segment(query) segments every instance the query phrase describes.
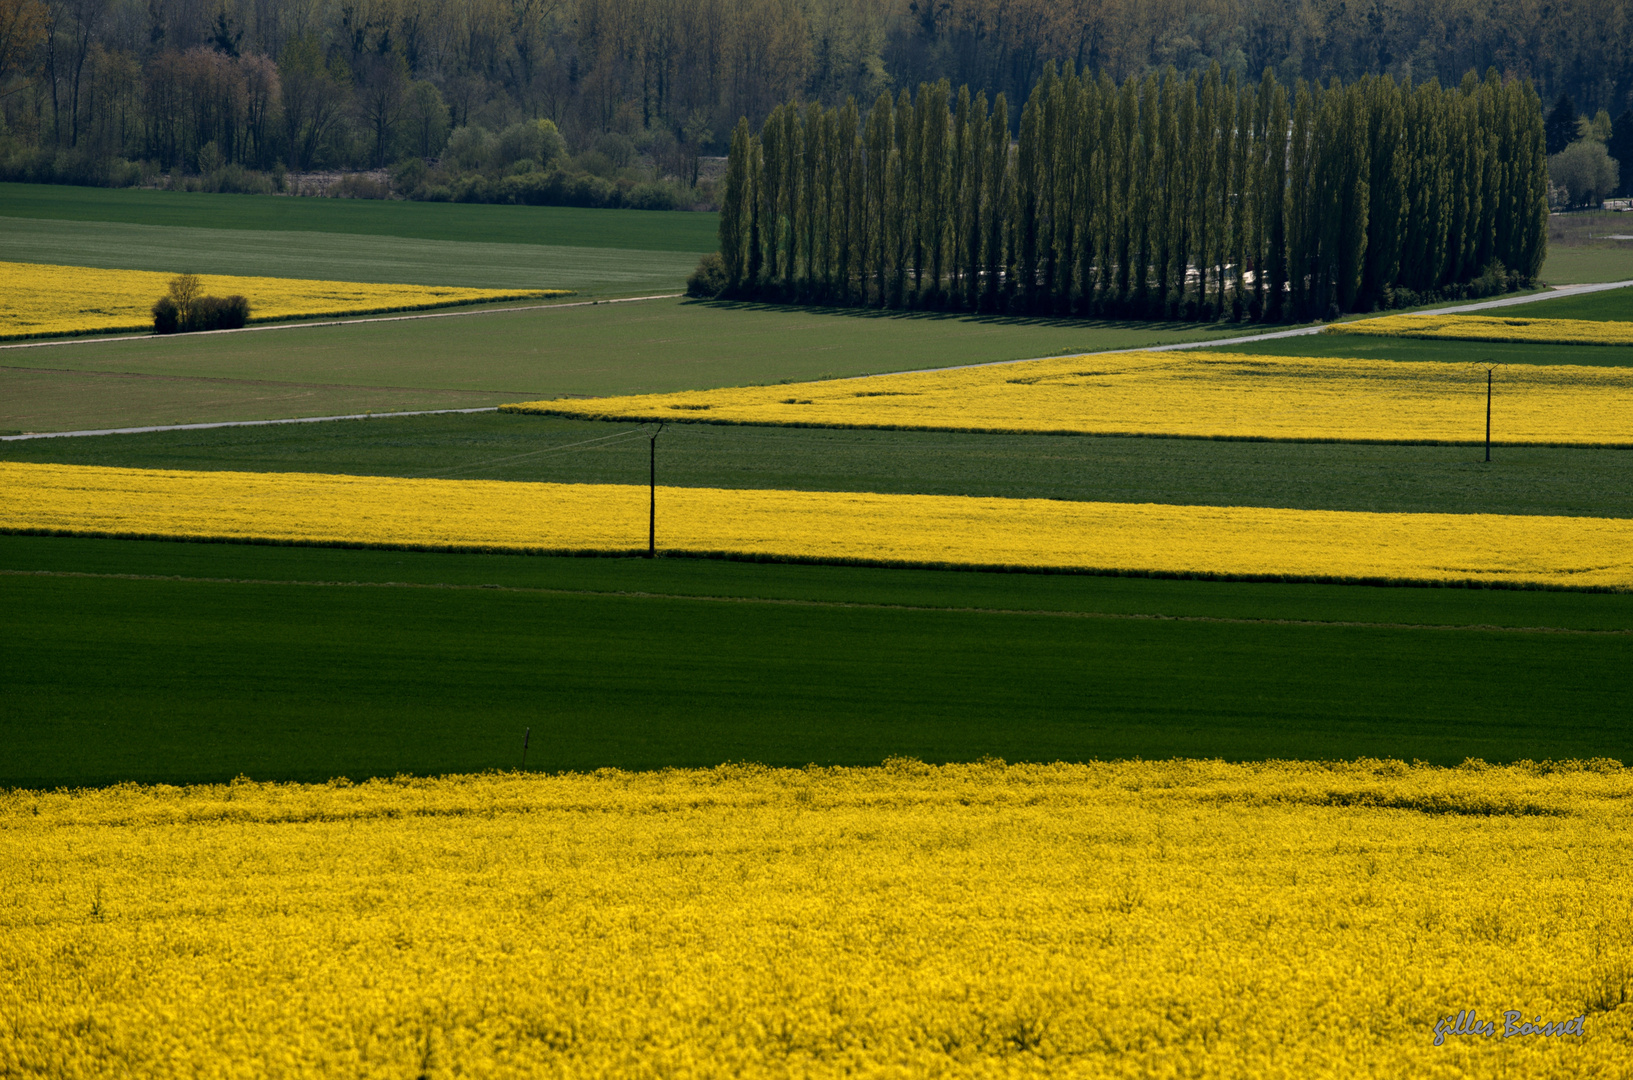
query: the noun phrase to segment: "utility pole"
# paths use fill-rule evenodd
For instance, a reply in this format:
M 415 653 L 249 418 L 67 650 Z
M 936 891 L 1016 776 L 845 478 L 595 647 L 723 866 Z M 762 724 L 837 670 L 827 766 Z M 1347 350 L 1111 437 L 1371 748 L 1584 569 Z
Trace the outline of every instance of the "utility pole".
M 663 429 L 664 423 L 660 422 L 658 429 L 652 435 L 650 441 L 650 459 L 649 542 L 648 558 L 655 558 L 655 492 L 656 484 L 655 453 L 656 439 Z
M 1491 420 L 1492 398 L 1492 382 L 1493 368 L 1488 368 L 1487 372 L 1488 378 L 1488 391 L 1487 404 L 1486 429 L 1485 462 L 1489 463 L 1491 459 Z

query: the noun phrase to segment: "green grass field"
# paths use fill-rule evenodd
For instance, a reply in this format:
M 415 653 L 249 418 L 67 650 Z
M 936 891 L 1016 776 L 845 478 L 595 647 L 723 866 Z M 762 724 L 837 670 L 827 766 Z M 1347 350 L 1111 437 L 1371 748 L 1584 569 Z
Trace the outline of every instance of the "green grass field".
M 1633 451 L 1501 447 L 1489 465 L 1475 447 L 1270 443 L 1144 438 L 1099 438 L 671 424 L 660 437 L 661 480 L 669 485 L 884 492 L 1371 511 L 1485 513 L 1633 517 Z M 648 473 L 647 428 L 512 413 L 402 418 L 0 443 L 0 459 L 147 468 L 226 469 L 593 483 L 646 483 Z
M 1252 343 L 1210 346 L 1203 350 L 1277 356 L 1317 356 L 1475 364 L 1491 361 L 1504 364 L 1564 364 L 1594 366 L 1633 366 L 1633 346 L 1601 346 L 1470 341 L 1391 337 L 1373 335 L 1321 333 Z M 1543 316 L 1538 309 L 1547 306 L 1542 303 L 1498 310 L 1494 313 L 1542 317 L 1576 317 L 1572 316 Z
M 172 192 L 149 190 L 0 183 L 0 218 L 128 224 L 191 230 L 243 230 L 313 234 L 349 234 L 451 242 L 611 248 L 696 255 L 717 249 L 717 214 L 705 213 L 506 206 Z
M 1073 760 L 1127 756 L 1487 758 L 1633 757 L 1625 716 L 1633 634 L 1500 630 L 1493 626 L 1633 628 L 1633 599 L 1617 595 L 1349 588 L 919 572 L 657 560 L 566 560 L 0 537 L 0 567 L 41 573 L 0 575 L 12 628 L 0 664 L 8 690 L 0 705 L 9 739 L 0 784 L 34 787 L 136 780 L 313 779 L 516 767 L 523 727 L 533 728 L 529 768 L 697 766 L 735 759 L 787 765 L 873 763 L 893 754 L 949 759 Z M 381 581 L 513 586 L 509 589 L 312 584 Z M 86 573 L 228 578 L 214 581 L 75 576 Z
M 412 409 L 472 407 L 563 395 L 605 395 L 791 381 L 1224 337 L 1232 330 L 1190 325 L 867 313 L 664 300 L 647 302 L 195 336 L 113 341 L 78 341 L 44 347 L 0 348 L 0 430 L 47 431 Z
M 1519 317 L 1599 320 L 1614 321 L 1633 321 L 1633 286 L 1623 288 L 1541 301 L 1521 306 L 1509 313 Z M 1501 316 L 1505 311 L 1497 310 L 1488 313 Z
M 1633 242 L 1622 241 L 1592 246 L 1564 246 L 1551 244 L 1540 276 L 1541 280 L 1552 285 L 1577 284 L 1633 280 Z
M 0 184 L 0 260 L 147 270 L 503 288 L 565 288 L 593 297 L 680 291 L 701 253 L 716 249 L 715 214 L 446 204 L 97 189 L 50 185 Z
M 698 259 L 696 254 L 621 248 L 433 240 L 392 236 L 163 227 L 151 225 L 0 219 L 0 260 L 159 271 L 494 288 L 561 288 L 592 296 L 679 292 Z

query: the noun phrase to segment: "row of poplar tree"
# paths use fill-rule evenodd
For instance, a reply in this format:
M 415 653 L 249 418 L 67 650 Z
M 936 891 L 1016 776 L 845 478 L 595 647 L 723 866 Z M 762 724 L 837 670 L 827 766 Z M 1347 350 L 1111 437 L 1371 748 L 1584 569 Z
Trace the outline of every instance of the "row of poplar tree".
M 864 118 L 853 100 L 838 109 L 790 103 L 773 110 L 757 136 L 743 119 L 732 134 L 719 231 L 727 296 L 876 306 L 1194 318 L 1306 319 L 1410 303 L 1534 280 L 1546 251 L 1547 181 L 1542 106 L 1530 82 L 1468 75 L 1459 87 L 1399 85 L 1388 76 L 1286 88 L 1268 71 L 1256 85 L 1224 77 L 1217 66 L 1183 78 L 1172 69 L 1117 85 L 1105 75 L 1046 72 L 1025 104 L 1012 140 L 1007 101 L 936 83 L 880 98 Z

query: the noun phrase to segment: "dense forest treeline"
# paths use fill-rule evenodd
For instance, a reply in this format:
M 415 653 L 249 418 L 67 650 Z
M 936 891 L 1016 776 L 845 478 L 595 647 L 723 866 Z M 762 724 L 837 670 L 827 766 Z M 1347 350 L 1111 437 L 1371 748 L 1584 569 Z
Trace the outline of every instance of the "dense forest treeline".
M 1456 87 L 1402 85 L 1387 77 L 1286 87 L 1267 70 L 1258 82 L 1238 81 L 1215 65 L 1199 76 L 1170 70 L 1115 82 L 1107 75 L 1046 72 L 1024 104 L 1013 141 L 1007 101 L 940 82 L 879 98 L 864 119 L 852 100 L 837 108 L 789 103 L 774 110 L 757 136 L 744 119 L 734 130 L 721 208 L 719 265 L 695 277 L 692 291 L 753 298 L 923 308 L 1197 318 L 1306 319 L 1512 288 L 1534 280 L 1545 256 L 1548 176 L 1542 105 L 1529 81 L 1469 75 Z
M 1194 74 L 1214 63 L 1243 80 L 1271 67 L 1281 83 L 1386 74 L 1418 83 L 1494 66 L 1506 77 L 1529 78 L 1550 102 L 1564 94 L 1587 114 L 1621 115 L 1633 105 L 1633 0 L 965 0 L 0 0 L 0 164 L 14 177 L 129 181 L 136 167 L 110 170 L 110 162 L 144 162 L 143 172 L 205 173 L 231 184 L 233 169 L 359 169 L 421 159 L 455 158 L 430 177 L 410 168 L 398 186 L 436 197 L 600 197 L 666 176 L 692 184 L 699 155 L 721 152 L 739 116 L 757 128 L 775 106 L 794 99 L 832 106 L 943 78 L 1018 104 L 1052 64 L 1106 72 L 1117 81 L 1173 67 Z M 564 195 L 567 175 L 597 177 L 602 184 Z M 554 184 L 511 176 L 560 169 Z

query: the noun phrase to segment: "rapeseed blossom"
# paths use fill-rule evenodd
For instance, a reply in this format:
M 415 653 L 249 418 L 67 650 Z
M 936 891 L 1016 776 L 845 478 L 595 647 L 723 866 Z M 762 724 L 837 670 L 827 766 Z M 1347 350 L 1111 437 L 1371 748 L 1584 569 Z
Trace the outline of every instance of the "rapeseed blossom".
M 1509 342 L 1605 345 L 1633 345 L 1633 322 L 1617 321 L 1531 318 L 1506 316 L 1404 314 L 1330 325 L 1324 332 L 1331 334 L 1352 334 Z
M 7 300 L 0 312 L 0 338 L 152 329 L 152 304 L 166 293 L 173 275 L 169 273 L 8 262 L 0 262 L 0 288 Z M 200 275 L 204 293 L 214 295 L 243 295 L 250 302 L 252 322 L 301 317 L 320 317 L 405 310 L 486 301 L 531 298 L 566 294 L 561 290 L 502 290 L 221 275 Z
M 1229 764 L 1205 761 L 939 766 L 896 760 L 877 768 L 715 769 L 379 780 L 357 785 L 235 784 L 0 793 L 0 1076 L 69 1079 L 109 1076 L 300 1077 L 1201 1077 L 1624 1076 L 1633 1057 L 1633 771 L 1609 762 L 1444 769 L 1390 762 Z M 1479 1020 L 1580 1021 L 1583 1035 L 1434 1038 L 1448 1017 L 1471 1009 Z
M 583 419 L 692 421 L 793 426 L 911 428 L 956 431 L 1168 436 L 1330 441 L 1476 443 L 1485 437 L 1486 375 L 1470 366 L 1439 363 L 1177 352 L 1100 354 L 810 383 L 578 400 L 535 401 L 504 406 L 509 411 L 542 413 Z M 1633 370 L 1571 365 L 1508 365 L 1497 382 L 1493 432 L 1499 444 L 1633 446 Z
M 1510 515 L 1376 513 L 921 495 L 661 487 L 657 490 L 659 547 L 668 552 L 894 564 L 980 566 L 1309 579 L 1485 582 L 1619 588 L 1633 587 L 1633 520 Z M 407 479 L 322 474 L 171 471 L 0 462 L 0 530 L 447 549 L 635 553 L 647 548 L 648 489 L 644 486 Z

